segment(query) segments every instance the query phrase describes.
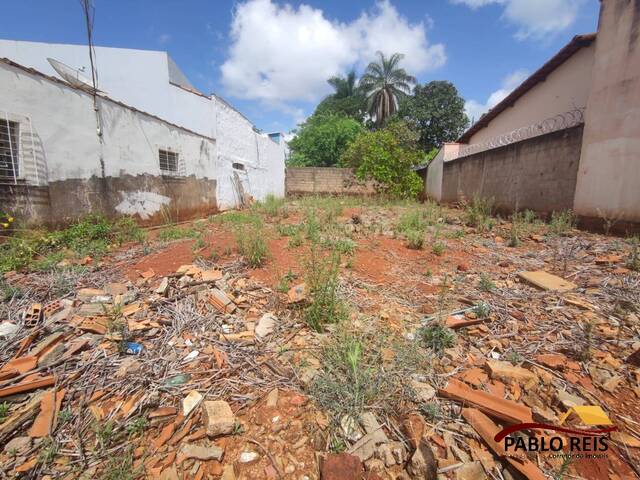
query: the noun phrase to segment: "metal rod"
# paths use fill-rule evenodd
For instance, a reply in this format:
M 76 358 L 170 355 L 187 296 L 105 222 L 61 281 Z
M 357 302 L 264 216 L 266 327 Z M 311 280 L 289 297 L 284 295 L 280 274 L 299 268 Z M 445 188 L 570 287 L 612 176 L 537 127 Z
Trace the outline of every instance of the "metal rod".
M 14 184 L 17 185 L 17 179 L 16 166 L 14 158 L 12 143 L 11 136 L 11 125 L 9 121 L 7 112 L 5 110 L 5 118 L 7 126 L 8 138 L 11 162 L 14 180 Z

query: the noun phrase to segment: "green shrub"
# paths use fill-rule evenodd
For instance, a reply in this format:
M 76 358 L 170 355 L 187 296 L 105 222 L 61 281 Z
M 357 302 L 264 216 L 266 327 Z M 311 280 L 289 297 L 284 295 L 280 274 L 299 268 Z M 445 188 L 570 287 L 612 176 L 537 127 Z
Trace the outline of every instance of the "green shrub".
M 488 317 L 491 311 L 491 307 L 486 303 L 482 302 L 473 307 L 473 313 L 480 319 Z
M 432 245 L 432 251 L 435 255 L 439 256 L 443 255 L 443 254 L 445 250 L 445 244 L 441 242 L 437 241 Z
M 246 261 L 252 268 L 256 268 L 262 266 L 268 257 L 269 251 L 264 237 L 264 233 L 261 225 L 248 225 L 250 226 L 240 227 L 236 230 L 236 240 L 239 253 L 244 257 Z
M 301 125 L 294 138 L 288 142 L 291 153 L 287 164 L 293 166 L 317 166 L 324 167 L 337 165 L 344 151 L 364 128 L 356 121 L 343 116 L 331 115 L 312 115 Z
M 397 232 L 404 233 L 410 231 L 417 231 L 424 232 L 429 224 L 430 224 L 426 217 L 426 215 L 424 211 L 417 209 L 409 211 L 401 216 L 397 226 Z
M 422 162 L 423 153 L 417 148 L 412 148 L 404 137 L 411 134 L 406 125 L 390 124 L 387 128 L 379 130 L 362 132 L 349 146 L 342 156 L 341 164 L 355 169 L 356 177 L 361 180 L 373 180 L 379 192 L 394 198 L 415 198 L 423 188 L 423 183 L 421 179 L 411 168 Z
M 138 241 L 143 237 L 144 233 L 135 223 L 132 219 L 125 217 L 112 222 L 101 215 L 89 215 L 74 223 L 65 229 L 48 232 L 44 231 L 26 231 L 15 235 L 0 245 L 0 271 L 18 270 L 27 267 L 42 270 L 49 270 L 64 257 L 60 251 L 67 250 L 72 252 L 77 256 L 83 256 L 90 255 L 98 258 L 107 252 L 110 245 L 133 240 Z
M 493 211 L 493 199 L 484 199 L 476 196 L 470 204 L 464 204 L 465 210 L 465 223 L 469 226 L 475 227 L 481 231 L 491 230 L 495 222 L 490 218 Z
M 407 247 L 413 249 L 419 250 L 423 248 L 424 242 L 424 232 L 421 230 L 405 230 L 405 235 L 407 242 Z
M 164 241 L 170 241 L 188 238 L 194 238 L 198 237 L 199 233 L 198 231 L 192 228 L 184 228 L 176 226 L 171 226 L 162 230 L 161 230 L 158 237 Z
M 338 295 L 340 255 L 335 250 L 327 256 L 320 252 L 316 245 L 312 245 L 310 256 L 306 263 L 307 280 L 310 296 L 310 302 L 305 311 L 305 318 L 310 327 L 319 332 L 323 331 L 326 324 L 336 323 L 346 317 L 346 309 Z
M 563 211 L 556 211 L 552 212 L 551 219 L 549 225 L 549 230 L 552 235 L 562 235 L 573 228 L 576 224 L 576 220 L 575 216 L 571 210 L 565 210 Z
M 479 282 L 479 286 L 480 290 L 486 292 L 490 292 L 494 290 L 495 289 L 495 285 L 491 279 L 486 273 L 482 273 L 480 276 Z
M 420 329 L 418 333 L 425 346 L 438 353 L 443 351 L 443 350 L 454 346 L 456 341 L 456 336 L 454 331 L 436 322 L 435 324 L 426 326 Z
M 286 212 L 285 199 L 281 197 L 277 197 L 273 194 L 267 194 L 263 202 L 256 202 L 253 207 L 256 210 L 265 214 L 270 217 L 286 216 Z
M 278 224 L 277 228 L 279 235 L 283 237 L 292 237 L 298 234 L 302 226 L 295 224 Z

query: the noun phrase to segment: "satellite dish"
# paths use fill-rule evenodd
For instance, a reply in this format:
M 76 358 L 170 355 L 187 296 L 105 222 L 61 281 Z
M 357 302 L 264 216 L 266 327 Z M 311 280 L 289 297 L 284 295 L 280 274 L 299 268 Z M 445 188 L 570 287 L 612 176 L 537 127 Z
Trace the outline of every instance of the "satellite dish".
M 83 75 L 80 70 L 71 67 L 63 63 L 51 58 L 47 58 L 47 60 L 57 73 L 65 80 L 73 86 L 89 92 L 95 92 L 92 84 L 92 80 Z M 96 88 L 95 91 L 99 91 Z

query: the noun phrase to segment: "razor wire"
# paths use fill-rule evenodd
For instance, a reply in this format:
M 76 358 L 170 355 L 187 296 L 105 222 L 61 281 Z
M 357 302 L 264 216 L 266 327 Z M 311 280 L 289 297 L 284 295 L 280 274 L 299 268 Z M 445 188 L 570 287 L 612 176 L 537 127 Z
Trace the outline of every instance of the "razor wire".
M 559 114 L 528 126 L 518 128 L 511 131 L 492 138 L 484 142 L 461 147 L 457 153 L 446 160 L 453 160 L 457 158 L 469 156 L 478 153 L 519 142 L 528 139 L 579 125 L 584 123 L 584 118 L 585 108 L 579 108 Z

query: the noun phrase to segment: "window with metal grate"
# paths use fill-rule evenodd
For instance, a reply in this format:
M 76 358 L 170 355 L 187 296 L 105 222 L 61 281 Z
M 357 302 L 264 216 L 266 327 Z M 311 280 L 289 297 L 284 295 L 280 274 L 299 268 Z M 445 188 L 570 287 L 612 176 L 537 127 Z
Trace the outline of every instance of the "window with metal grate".
M 159 149 L 159 162 L 162 173 L 174 174 L 178 174 L 178 161 L 179 157 L 178 153 L 166 150 Z
M 19 149 L 19 126 L 18 122 L 9 121 L 0 119 L 0 179 L 7 179 L 16 180 L 19 176 L 19 163 L 18 159 Z

